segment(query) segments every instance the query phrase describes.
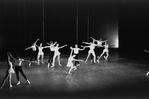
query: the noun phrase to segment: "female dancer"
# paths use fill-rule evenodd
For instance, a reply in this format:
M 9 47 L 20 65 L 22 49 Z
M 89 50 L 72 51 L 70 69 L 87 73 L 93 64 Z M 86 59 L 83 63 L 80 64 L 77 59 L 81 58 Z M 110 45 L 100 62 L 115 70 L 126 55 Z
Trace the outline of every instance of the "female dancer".
M 36 62 L 37 54 L 36 56 L 37 53 L 36 52 L 37 48 L 36 50 L 36 44 L 39 39 L 37 39 L 32 45 L 32 46 L 25 49 L 25 50 L 32 49 L 31 57 L 30 59 L 29 66 L 30 66 L 33 58 L 34 58 Z
M 25 75 L 22 69 L 22 63 L 24 60 L 25 59 L 21 59 L 18 55 L 18 59 L 15 59 L 15 66 L 16 64 L 15 68 L 16 76 L 18 81 L 17 84 L 18 86 L 20 84 L 19 73 L 19 71 L 26 80 L 29 85 L 30 83 L 30 82 Z
M 11 80 L 12 74 L 15 73 L 14 68 L 13 70 L 13 65 L 11 61 L 12 61 L 11 58 L 13 58 L 11 54 L 8 52 L 7 51 L 8 62 L 7 60 L 8 64 L 8 69 L 6 70 L 6 74 L 4 78 L 2 83 L 1 88 L 2 89 L 5 83 L 7 78 L 9 78 L 9 86 L 12 87 Z
M 38 47 L 38 51 L 37 60 L 39 66 L 40 62 L 40 60 L 39 60 L 41 56 L 41 63 L 45 63 L 43 62 L 44 56 L 44 54 L 43 49 L 48 47 L 42 47 L 42 43 L 40 43 L 40 46 L 36 45 Z
M 79 51 L 81 51 L 85 49 L 83 46 L 83 49 L 78 48 L 78 45 L 76 43 L 74 48 L 70 47 L 71 50 L 73 50 L 73 55 L 75 55 L 75 59 L 79 59 L 78 58 Z M 79 61 L 75 61 L 75 66 L 79 66 L 79 64 L 80 66 Z
M 98 44 L 91 43 L 93 42 L 87 43 L 89 42 L 84 42 L 82 43 L 89 44 L 89 46 L 81 46 L 86 48 L 87 47 L 91 49 L 88 51 L 88 55 L 85 61 L 86 63 L 90 55 L 93 55 L 93 60 L 95 64 L 96 62 L 96 58 L 95 51 L 94 50 L 97 45 Z
M 73 61 L 82 61 L 84 60 L 79 60 L 75 59 L 75 56 L 77 55 L 72 55 L 73 50 L 71 48 L 71 52 L 70 55 L 68 59 L 67 65 L 65 66 L 70 67 L 68 74 L 73 74 L 70 72 L 74 69 L 75 70 L 77 70 L 76 66 L 73 65 Z
M 99 61 L 101 57 L 105 54 L 106 54 L 104 57 L 105 61 L 106 59 L 106 62 L 109 56 L 109 52 L 108 47 L 109 49 L 109 44 L 106 43 L 106 41 L 104 46 L 103 44 L 104 48 L 104 49 L 102 53 L 98 58 L 98 62 Z
M 61 67 L 62 65 L 60 63 L 60 56 L 61 52 L 60 54 L 59 49 L 63 48 L 64 47 L 68 45 L 66 45 L 59 47 L 59 44 L 57 42 L 56 47 L 55 45 L 52 49 L 54 52 L 53 60 L 51 68 L 52 67 L 54 67 L 54 65 L 56 57 L 58 57 L 58 63 Z

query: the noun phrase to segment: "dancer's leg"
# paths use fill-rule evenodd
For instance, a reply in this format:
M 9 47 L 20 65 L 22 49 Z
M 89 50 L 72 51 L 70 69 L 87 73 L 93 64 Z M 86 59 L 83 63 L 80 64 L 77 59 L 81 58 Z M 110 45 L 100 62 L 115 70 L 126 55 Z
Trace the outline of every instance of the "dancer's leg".
M 52 65 L 51 67 L 55 67 L 54 66 L 56 55 L 54 55 Z
M 44 55 L 45 54 L 41 55 L 41 62 L 44 63 L 43 59 L 44 61 Z
M 10 87 L 12 87 L 11 80 L 12 74 L 9 74 L 9 83 Z
M 39 61 L 40 56 L 39 53 L 37 56 L 37 61 L 39 66 L 40 60 Z
M 73 74 L 71 72 L 73 68 L 73 66 L 71 66 L 68 73 L 71 74 Z
M 93 58 L 94 63 L 96 63 L 96 57 L 95 52 L 92 52 Z
M 22 68 L 21 66 L 20 72 L 24 78 L 25 78 L 28 83 L 29 85 L 30 83 L 30 82 L 27 78 L 22 69 Z
M 15 69 L 15 71 L 18 83 L 17 81 L 17 85 L 21 84 L 20 83 L 19 75 L 19 71 L 20 67 L 18 66 L 16 66 Z
M 106 51 L 103 51 L 99 58 L 98 59 L 98 60 L 102 57 L 105 52 Z
M 58 55 L 58 63 L 61 67 L 62 65 L 60 63 L 60 55 Z
M 4 78 L 2 83 L 1 88 L 2 89 L 5 83 L 7 78 L 8 78 L 9 74 L 10 73 L 6 73 L 6 74 Z
M 91 53 L 89 52 L 88 51 L 88 55 L 85 61 L 86 63 Z

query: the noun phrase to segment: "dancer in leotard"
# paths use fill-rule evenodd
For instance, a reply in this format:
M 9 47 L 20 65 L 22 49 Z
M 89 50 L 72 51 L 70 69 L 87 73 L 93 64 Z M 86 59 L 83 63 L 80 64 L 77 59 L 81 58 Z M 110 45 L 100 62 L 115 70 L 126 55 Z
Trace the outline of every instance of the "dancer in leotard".
M 77 55 L 72 55 L 73 50 L 71 48 L 71 52 L 70 55 L 68 59 L 67 65 L 65 66 L 70 67 L 68 74 L 73 74 L 70 72 L 74 69 L 75 70 L 77 70 L 76 66 L 74 66 L 73 61 L 84 61 L 82 60 L 75 59 L 75 56 Z
M 57 60 L 58 58 L 58 63 L 61 67 L 62 65 L 60 63 L 60 56 L 61 52 L 60 54 L 59 49 L 60 49 L 67 46 L 68 45 L 66 45 L 59 47 L 59 44 L 57 42 L 56 46 L 52 47 L 52 49 L 54 52 L 53 60 L 51 68 L 52 67 L 56 66 L 54 65 L 55 63 L 56 56 L 57 58 L 58 56 Z
M 90 46 L 81 46 L 86 48 L 87 48 L 87 47 L 91 49 L 88 51 L 87 59 L 86 57 L 86 59 L 85 61 L 86 63 L 90 55 L 93 55 L 93 62 L 96 63 L 96 55 L 94 50 L 97 45 L 98 44 L 91 43 L 93 42 L 87 43 L 89 42 L 82 42 L 89 45 Z
M 40 62 L 40 56 L 41 58 L 41 63 L 45 63 L 43 62 L 44 56 L 44 54 L 43 49 L 48 47 L 42 47 L 42 43 L 40 43 L 40 46 L 36 45 L 38 47 L 38 51 L 37 60 L 39 66 Z
M 7 61 L 8 65 L 8 69 L 6 70 L 6 74 L 4 78 L 2 83 L 1 88 L 2 89 L 8 77 L 9 81 L 9 86 L 12 87 L 11 80 L 13 72 L 14 73 L 16 72 L 14 71 L 12 61 L 14 61 L 14 59 L 10 53 L 8 51 L 7 55 L 8 59 Z
M 105 45 L 103 45 L 104 47 L 104 49 L 102 53 L 99 57 L 98 59 L 99 61 L 101 57 L 104 55 L 104 59 L 107 61 L 107 60 L 109 56 L 109 52 L 108 47 L 109 49 L 109 43 L 108 45 L 105 41 Z M 104 54 L 105 54 L 106 54 L 105 56 Z

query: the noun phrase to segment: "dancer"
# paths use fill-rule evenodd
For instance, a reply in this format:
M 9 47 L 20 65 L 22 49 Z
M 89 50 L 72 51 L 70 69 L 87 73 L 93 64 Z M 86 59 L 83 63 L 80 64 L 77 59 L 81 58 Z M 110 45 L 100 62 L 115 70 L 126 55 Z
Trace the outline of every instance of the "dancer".
M 97 45 L 98 44 L 95 44 L 91 42 L 90 43 L 86 42 L 82 42 L 82 43 L 89 44 L 89 46 L 81 46 L 86 48 L 87 48 L 87 47 L 91 49 L 88 51 L 88 55 L 85 61 L 86 63 L 90 55 L 93 55 L 93 60 L 95 64 L 96 62 L 96 58 L 95 51 L 94 50 Z
M 25 49 L 25 50 L 32 49 L 31 58 L 30 59 L 29 66 L 30 66 L 33 59 L 34 57 L 36 63 L 37 58 L 36 60 L 37 56 L 36 50 L 37 52 L 36 44 L 39 39 L 37 39 L 32 45 L 32 46 Z
M 53 43 L 52 41 L 49 45 L 49 43 L 46 43 L 50 46 L 45 46 L 50 49 L 49 53 L 48 66 L 47 67 L 51 66 L 49 65 L 53 62 L 52 59 L 53 61 L 54 51 L 54 47 L 57 42 Z
M 70 72 L 74 69 L 75 70 L 77 70 L 76 66 L 74 66 L 73 61 L 82 61 L 84 60 L 79 60 L 75 59 L 76 55 L 72 55 L 73 50 L 71 48 L 71 52 L 70 55 L 68 59 L 67 65 L 65 66 L 70 67 L 68 74 L 73 74 Z
M 147 50 L 143 50 L 148 53 L 149 53 L 149 51 Z
M 12 59 L 14 60 L 11 54 L 9 53 L 11 52 L 7 52 L 8 61 L 7 59 L 8 67 L 7 71 L 6 69 L 6 74 L 4 78 L 2 83 L 1 88 L 2 89 L 5 83 L 7 78 L 10 80 L 8 80 L 9 82 L 9 86 L 12 87 L 11 80 L 13 72 L 14 74 L 15 72 L 13 68 Z
M 98 62 L 99 61 L 101 57 L 105 54 L 106 54 L 104 57 L 105 61 L 106 59 L 106 62 L 109 56 L 109 52 L 108 47 L 109 49 L 109 43 L 108 45 L 105 41 L 104 49 L 102 53 L 98 58 Z
M 30 83 L 30 82 L 25 75 L 22 69 L 22 62 L 26 60 L 22 59 L 18 56 L 16 60 L 15 58 L 15 66 L 16 64 L 15 69 L 17 80 L 18 81 L 17 84 L 18 86 L 20 84 L 19 73 L 19 71 L 26 80 L 29 85 Z
M 147 78 L 149 75 L 149 70 L 146 74 Z
M 81 51 L 85 49 L 83 46 L 83 49 L 78 48 L 78 45 L 76 43 L 74 48 L 70 47 L 71 50 L 73 50 L 73 55 L 75 55 L 75 59 L 79 59 L 78 58 L 79 51 Z M 75 61 L 75 66 L 80 66 L 79 61 Z
M 59 47 L 59 44 L 57 42 L 56 47 L 55 45 L 52 49 L 54 52 L 53 60 L 51 68 L 52 67 L 54 67 L 54 65 L 56 57 L 58 57 L 58 63 L 61 67 L 62 65 L 60 63 L 60 56 L 61 52 L 60 54 L 59 49 L 60 49 L 67 46 L 68 45 L 66 45 Z
M 38 53 L 37 58 L 38 66 L 40 63 L 40 56 L 41 58 L 41 63 L 45 63 L 43 62 L 44 56 L 44 54 L 43 49 L 48 47 L 42 47 L 42 43 L 40 43 L 40 46 L 36 45 L 38 49 Z

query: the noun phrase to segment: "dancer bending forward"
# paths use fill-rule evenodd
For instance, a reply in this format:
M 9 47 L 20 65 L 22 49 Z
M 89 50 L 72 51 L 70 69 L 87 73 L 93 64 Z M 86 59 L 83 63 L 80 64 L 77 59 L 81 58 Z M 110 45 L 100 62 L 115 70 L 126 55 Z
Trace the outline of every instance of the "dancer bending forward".
M 25 50 L 32 49 L 31 58 L 30 59 L 29 66 L 30 66 L 33 59 L 33 57 L 36 63 L 37 57 L 36 53 L 37 55 L 36 50 L 37 52 L 36 44 L 39 39 L 37 39 L 32 45 L 32 46 L 25 49 Z
M 68 61 L 66 66 L 69 67 L 70 67 L 68 74 L 73 74 L 70 72 L 74 69 L 75 70 L 77 70 L 77 68 L 78 67 L 74 66 L 73 61 L 82 61 L 84 60 L 79 60 L 75 59 L 75 56 L 77 55 L 72 55 L 72 51 L 74 50 L 71 50 L 70 57 L 69 55 Z

